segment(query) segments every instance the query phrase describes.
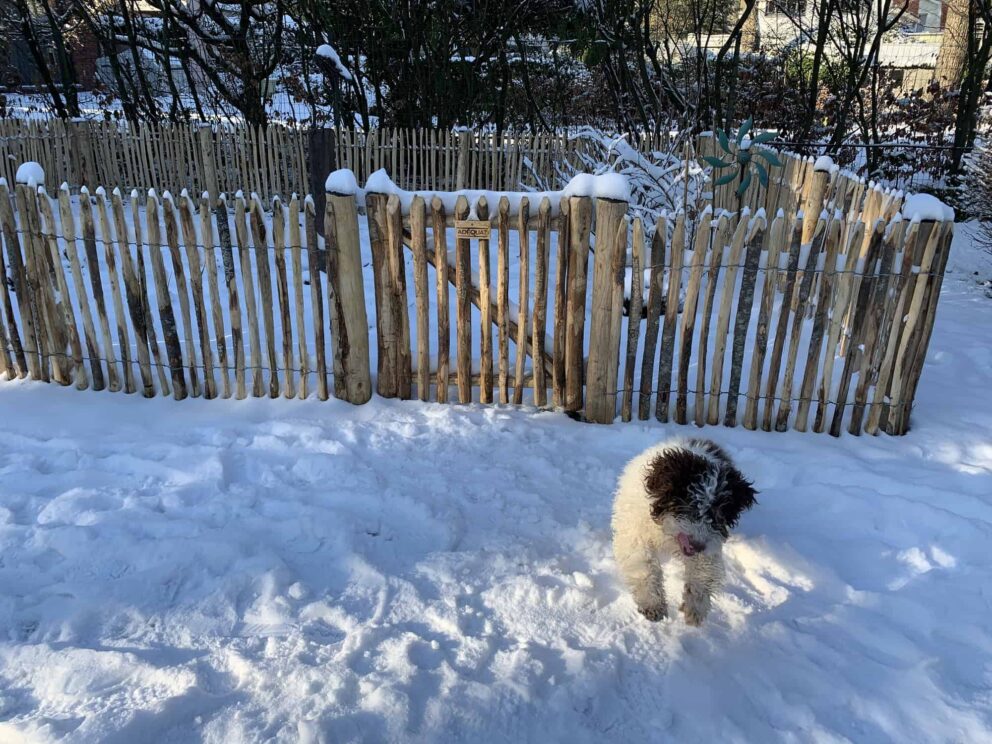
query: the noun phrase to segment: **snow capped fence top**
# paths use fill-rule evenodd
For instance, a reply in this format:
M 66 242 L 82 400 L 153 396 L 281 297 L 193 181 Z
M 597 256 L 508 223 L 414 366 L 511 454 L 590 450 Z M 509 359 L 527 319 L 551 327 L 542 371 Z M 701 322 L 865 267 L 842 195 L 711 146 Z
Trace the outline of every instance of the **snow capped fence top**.
M 627 202 L 630 198 L 630 187 L 626 177 L 615 173 L 608 173 L 600 175 L 582 174 L 574 176 L 562 190 L 537 192 L 466 189 L 454 191 L 409 191 L 402 189 L 392 181 L 385 169 L 380 169 L 370 176 L 364 189 L 359 188 L 355 174 L 350 169 L 339 169 L 329 174 L 325 182 L 326 193 L 355 196 L 358 205 L 364 207 L 366 194 L 373 193 L 398 196 L 403 215 L 409 215 L 413 199 L 418 196 L 429 204 L 435 197 L 440 199 L 446 211 L 453 214 L 458 198 L 463 197 L 470 203 L 470 219 L 476 219 L 475 205 L 482 199 L 495 206 L 503 198 L 507 199 L 510 216 L 517 216 L 524 197 L 532 204 L 540 204 L 546 197 L 550 203 L 553 216 L 557 216 L 560 200 L 573 196 L 583 196 Z

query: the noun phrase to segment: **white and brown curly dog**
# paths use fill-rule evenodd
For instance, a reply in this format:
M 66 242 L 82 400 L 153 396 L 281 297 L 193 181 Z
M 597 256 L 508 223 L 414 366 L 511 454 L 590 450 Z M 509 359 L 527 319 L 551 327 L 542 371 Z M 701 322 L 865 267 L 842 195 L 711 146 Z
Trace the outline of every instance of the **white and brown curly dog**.
M 755 504 L 756 491 L 719 446 L 708 440 L 676 437 L 650 448 L 630 461 L 620 476 L 615 496 L 612 522 L 614 555 L 620 574 L 631 592 L 638 609 L 648 620 L 659 621 L 668 615 L 661 561 L 678 556 L 684 563 L 685 579 L 681 609 L 688 625 L 700 625 L 710 610 L 712 596 L 723 581 L 722 545 L 743 512 Z

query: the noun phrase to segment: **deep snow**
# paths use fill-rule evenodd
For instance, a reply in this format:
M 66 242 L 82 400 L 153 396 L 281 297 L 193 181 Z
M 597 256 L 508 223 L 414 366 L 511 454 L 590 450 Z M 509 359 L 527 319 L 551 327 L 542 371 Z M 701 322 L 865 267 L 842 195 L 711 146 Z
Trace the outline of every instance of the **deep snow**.
M 356 408 L 338 402 L 153 400 L 18 382 L 0 386 L 0 741 L 142 742 L 345 741 L 980 741 L 992 738 L 992 571 L 988 558 L 992 524 L 992 304 L 974 284 L 987 259 L 968 251 L 961 229 L 909 435 L 904 438 L 777 434 L 714 427 L 701 432 L 722 442 L 757 483 L 760 502 L 727 545 L 729 582 L 706 626 L 690 629 L 679 619 L 655 625 L 642 620 L 616 579 L 609 544 L 610 490 L 627 458 L 666 435 L 695 429 L 651 424 L 583 425 L 556 414 L 506 408 L 382 401 Z

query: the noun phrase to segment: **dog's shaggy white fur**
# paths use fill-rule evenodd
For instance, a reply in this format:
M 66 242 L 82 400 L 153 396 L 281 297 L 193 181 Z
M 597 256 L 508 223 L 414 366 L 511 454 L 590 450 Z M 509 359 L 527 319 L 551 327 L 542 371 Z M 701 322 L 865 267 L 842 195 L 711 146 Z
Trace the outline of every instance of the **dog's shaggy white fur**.
M 620 574 L 631 592 L 638 609 L 648 620 L 657 621 L 668 615 L 661 562 L 664 558 L 680 557 L 684 562 L 685 580 L 681 609 L 688 625 L 700 625 L 710 610 L 712 596 L 723 581 L 722 545 L 742 512 L 754 505 L 756 492 L 720 447 L 708 440 L 676 437 L 650 448 L 630 461 L 620 476 L 615 496 L 612 522 L 614 555 Z

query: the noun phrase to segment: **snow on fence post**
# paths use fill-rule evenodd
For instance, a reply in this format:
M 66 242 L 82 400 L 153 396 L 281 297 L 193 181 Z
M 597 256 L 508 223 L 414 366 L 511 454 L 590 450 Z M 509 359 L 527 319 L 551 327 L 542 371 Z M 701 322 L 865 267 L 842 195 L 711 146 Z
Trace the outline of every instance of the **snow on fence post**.
M 614 316 L 622 305 L 624 262 L 617 231 L 627 211 L 628 202 L 600 197 L 596 200 L 596 236 L 590 328 L 586 390 L 585 418 L 592 423 L 611 423 L 616 415 L 617 384 L 619 360 L 620 328 Z
M 327 272 L 329 287 L 329 305 L 333 362 L 334 397 L 359 405 L 368 402 L 372 393 L 369 348 L 368 325 L 362 270 L 360 238 L 355 193 L 346 193 L 347 189 L 333 185 L 326 191 L 325 234 L 327 241 Z

